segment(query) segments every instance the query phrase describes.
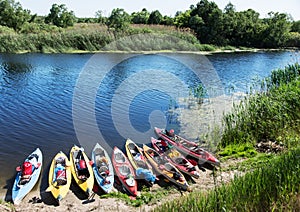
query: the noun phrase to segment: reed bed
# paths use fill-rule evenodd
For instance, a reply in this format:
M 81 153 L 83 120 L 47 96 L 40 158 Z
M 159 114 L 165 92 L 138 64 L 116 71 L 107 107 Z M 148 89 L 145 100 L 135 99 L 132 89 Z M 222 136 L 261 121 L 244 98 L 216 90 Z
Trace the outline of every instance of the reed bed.
M 119 32 L 109 30 L 106 26 L 98 24 L 78 24 L 71 28 L 63 29 L 36 24 L 27 26 L 23 31 L 23 33 L 18 33 L 10 31 L 2 27 L 0 30 L 0 52 L 8 52 L 12 53 L 19 52 L 40 52 L 47 53 L 74 52 L 81 51 L 92 52 L 105 50 L 110 51 L 159 51 L 163 50 L 178 51 L 211 51 L 215 50 L 215 47 L 211 45 L 201 45 L 195 36 L 191 31 L 183 30 L 177 30 L 173 27 L 152 26 L 136 25 L 129 27 L 127 30 Z

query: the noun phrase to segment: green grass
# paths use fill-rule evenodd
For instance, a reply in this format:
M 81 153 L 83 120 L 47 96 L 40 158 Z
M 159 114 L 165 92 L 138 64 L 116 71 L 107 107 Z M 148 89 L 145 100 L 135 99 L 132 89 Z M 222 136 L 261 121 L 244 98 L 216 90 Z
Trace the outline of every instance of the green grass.
M 168 202 L 157 208 L 153 211 L 238 211 L 259 211 L 288 210 L 292 211 L 299 207 L 297 197 L 299 197 L 300 184 L 300 180 L 299 176 L 300 172 L 300 166 L 299 162 L 300 154 L 300 147 L 266 162 L 262 166 L 247 173 L 242 177 L 237 177 L 229 184 L 225 184 L 212 190 L 208 193 L 194 192 L 187 196 L 174 201 Z
M 158 201 L 159 201 L 165 196 L 169 194 L 169 190 L 168 190 L 161 188 L 151 192 L 149 188 L 144 188 L 141 192 L 139 196 L 138 196 L 134 199 L 132 199 L 126 194 L 119 192 L 114 192 L 100 196 L 100 198 L 115 198 L 119 199 L 123 201 L 128 205 L 135 207 L 138 207 L 144 204 L 154 204 Z
M 262 92 L 255 92 L 247 96 L 238 105 L 234 105 L 233 110 L 224 116 L 223 120 L 224 126 L 224 130 L 221 142 L 220 143 L 220 147 L 224 147 L 231 144 L 248 143 L 254 143 L 266 140 L 276 141 L 278 138 L 287 136 L 287 134 L 298 134 L 300 127 L 300 82 L 299 78 L 300 72 L 300 67 L 298 63 L 285 68 L 273 71 L 270 78 L 266 78 L 261 84 Z
M 230 158 L 237 158 L 241 157 L 248 158 L 254 157 L 258 154 L 254 147 L 252 143 L 242 143 L 244 144 L 235 145 L 237 144 L 228 145 L 224 148 L 219 151 L 218 154 L 223 160 Z

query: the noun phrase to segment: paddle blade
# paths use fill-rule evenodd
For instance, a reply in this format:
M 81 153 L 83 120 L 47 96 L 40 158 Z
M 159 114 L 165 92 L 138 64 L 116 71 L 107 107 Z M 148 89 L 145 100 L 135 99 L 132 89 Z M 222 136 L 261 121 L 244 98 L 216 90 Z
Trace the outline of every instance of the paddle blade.
M 46 192 L 51 192 L 52 191 L 54 187 L 53 186 L 49 186 L 46 190 Z

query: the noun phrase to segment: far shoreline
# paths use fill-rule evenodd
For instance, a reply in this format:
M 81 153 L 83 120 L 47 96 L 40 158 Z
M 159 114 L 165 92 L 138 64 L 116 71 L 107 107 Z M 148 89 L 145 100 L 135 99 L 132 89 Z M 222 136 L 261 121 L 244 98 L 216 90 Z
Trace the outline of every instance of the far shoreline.
M 167 50 L 161 50 L 139 51 L 134 51 L 112 50 L 99 50 L 95 51 L 79 50 L 70 50 L 59 52 L 60 51 L 46 52 L 34 52 L 30 51 L 8 52 L 0 52 L 0 54 L 53 54 L 99 54 L 104 53 L 111 54 L 109 53 L 116 54 L 153 54 L 166 53 L 175 54 L 173 53 L 180 54 L 192 54 L 211 55 L 215 54 L 232 53 L 241 53 L 270 52 L 291 51 L 299 51 L 300 49 L 300 48 L 295 47 L 285 48 L 271 48 L 273 49 L 261 48 L 263 49 L 258 48 L 240 49 L 242 48 L 230 49 L 221 49 L 222 47 L 212 51 L 189 51 Z

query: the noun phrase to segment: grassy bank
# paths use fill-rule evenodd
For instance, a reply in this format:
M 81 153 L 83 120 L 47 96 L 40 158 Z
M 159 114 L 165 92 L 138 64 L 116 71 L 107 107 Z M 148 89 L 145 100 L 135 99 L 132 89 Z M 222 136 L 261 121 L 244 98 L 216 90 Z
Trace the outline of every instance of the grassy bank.
M 246 174 L 242 177 L 234 179 L 229 185 L 223 185 L 212 190 L 206 193 L 200 192 L 195 192 L 178 200 L 166 203 L 153 211 L 237 211 L 292 211 L 292 210 L 296 211 L 300 209 L 299 189 L 300 181 L 299 175 L 300 171 L 299 159 L 300 155 L 300 148 L 287 153 L 273 160 L 261 167 L 253 171 Z
M 300 74 L 300 65 L 297 63 L 286 68 L 273 71 L 271 76 L 262 81 L 260 88 L 260 92 L 255 92 L 245 97 L 246 98 L 237 105 L 234 105 L 232 112 L 225 115 L 223 120 L 224 124 L 224 133 L 220 145 L 222 148 L 231 144 L 250 143 L 254 144 L 261 141 L 283 142 L 285 137 L 295 137 L 295 141 L 287 140 L 292 143 L 285 143 L 286 146 L 292 146 L 299 141 L 300 117 L 300 82 L 299 78 Z

